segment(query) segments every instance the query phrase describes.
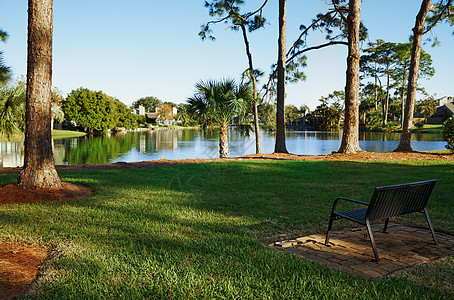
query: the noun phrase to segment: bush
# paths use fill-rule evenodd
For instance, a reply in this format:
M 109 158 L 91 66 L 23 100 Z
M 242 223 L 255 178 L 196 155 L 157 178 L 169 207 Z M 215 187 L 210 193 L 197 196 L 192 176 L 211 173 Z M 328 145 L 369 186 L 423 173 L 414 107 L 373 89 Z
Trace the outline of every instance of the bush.
M 446 148 L 450 150 L 452 152 L 454 152 L 454 116 L 452 116 L 444 122 L 443 138 L 447 141 L 447 143 Z
M 389 121 L 386 126 L 386 131 L 389 132 L 393 132 L 399 130 L 400 126 L 400 123 L 393 121 Z
M 418 122 L 417 122 L 413 125 L 419 130 L 417 131 L 421 131 L 424 126 L 424 122 L 420 121 Z

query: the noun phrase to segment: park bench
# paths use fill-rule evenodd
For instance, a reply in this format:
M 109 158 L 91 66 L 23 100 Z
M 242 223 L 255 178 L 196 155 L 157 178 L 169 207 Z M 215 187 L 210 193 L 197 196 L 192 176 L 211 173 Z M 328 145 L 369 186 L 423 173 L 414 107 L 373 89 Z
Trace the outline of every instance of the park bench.
M 385 220 L 383 232 L 387 234 L 387 229 L 390 218 L 411 213 L 419 212 L 425 214 L 435 244 L 437 244 L 434 230 L 430 220 L 426 206 L 430 195 L 437 180 L 430 180 L 428 181 L 416 182 L 396 185 L 377 187 L 375 189 L 370 203 L 342 197 L 338 198 L 334 201 L 326 236 L 325 245 L 329 247 L 329 241 L 333 220 L 344 218 L 366 226 L 371 244 L 375 257 L 375 261 L 379 263 L 379 258 L 370 224 L 372 221 Z M 366 208 L 359 209 L 340 212 L 336 212 L 336 208 L 339 200 L 344 200 L 367 206 Z

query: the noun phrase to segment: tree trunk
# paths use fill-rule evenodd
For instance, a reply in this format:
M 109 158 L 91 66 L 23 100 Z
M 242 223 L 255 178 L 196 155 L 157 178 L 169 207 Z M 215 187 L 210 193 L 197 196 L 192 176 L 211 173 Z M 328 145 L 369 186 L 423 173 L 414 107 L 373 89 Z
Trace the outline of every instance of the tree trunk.
M 402 81 L 401 101 L 401 128 L 403 128 L 404 124 L 404 118 L 405 102 L 404 97 L 406 76 L 405 77 L 406 69 L 404 69 L 404 75 Z
M 38 189 L 57 188 L 63 185 L 55 169 L 53 155 L 51 131 L 51 96 L 52 74 L 52 46 L 53 24 L 53 0 L 29 0 L 28 5 L 28 52 L 27 75 L 26 110 L 25 149 L 24 166 L 19 174 L 17 184 L 24 189 Z
M 220 126 L 220 138 L 219 143 L 220 151 L 219 149 L 220 157 L 221 158 L 228 158 L 229 156 L 228 137 L 228 125 L 226 121 L 224 120 L 222 120 Z
M 348 28 L 348 46 L 347 69 L 346 76 L 345 99 L 345 110 L 344 127 L 341 145 L 338 152 L 343 153 L 355 153 L 361 150 L 359 146 L 359 62 L 360 58 L 359 41 L 360 20 L 361 6 L 361 0 L 350 0 L 349 3 Z
M 389 66 L 387 66 L 387 93 L 386 100 L 383 113 L 383 119 L 384 121 L 383 128 L 386 128 L 388 121 L 389 104 L 390 96 L 390 85 L 389 87 L 390 81 Z
M 277 105 L 276 124 L 276 128 L 275 153 L 288 153 L 286 148 L 285 135 L 285 89 L 286 67 L 286 24 L 287 20 L 286 11 L 286 0 L 279 0 L 279 29 L 278 52 L 277 81 Z
M 257 102 L 257 95 L 256 78 L 254 74 L 252 55 L 250 51 L 246 28 L 244 24 L 241 24 L 242 32 L 246 50 L 246 53 L 248 58 L 249 70 L 253 85 L 253 92 L 254 104 L 253 102 L 254 110 L 254 124 L 256 140 L 256 154 L 262 153 L 261 152 L 261 147 L 259 127 L 259 122 Z
M 407 91 L 403 127 L 400 142 L 396 150 L 395 151 L 399 152 L 414 151 L 411 147 L 411 131 L 413 124 L 413 117 L 415 104 L 416 92 L 420 58 L 422 37 L 424 33 L 426 16 L 431 9 L 433 9 L 431 5 L 431 0 L 423 0 L 420 10 L 416 18 L 415 26 L 413 30 L 414 35 L 412 48 Z

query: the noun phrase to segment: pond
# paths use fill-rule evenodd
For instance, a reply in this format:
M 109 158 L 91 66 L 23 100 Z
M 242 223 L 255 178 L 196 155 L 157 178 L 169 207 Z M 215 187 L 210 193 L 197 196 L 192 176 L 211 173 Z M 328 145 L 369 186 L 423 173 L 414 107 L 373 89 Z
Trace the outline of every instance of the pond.
M 156 130 L 148 132 L 140 132 L 108 136 L 71 138 L 54 140 L 54 155 L 56 164 L 93 164 L 155 160 L 163 158 L 170 159 L 197 158 L 215 158 L 219 156 L 219 132 L 215 130 L 181 129 L 170 129 L 168 130 Z M 339 149 L 342 136 L 342 132 L 300 131 L 288 131 L 286 137 L 287 148 L 290 153 L 309 155 L 328 154 Z M 361 132 L 360 137 L 360 146 L 363 150 L 371 152 L 389 152 L 396 148 L 400 139 L 400 134 L 394 133 L 383 133 Z M 0 167 L 14 167 L 23 165 L 23 142 L 1 142 L 0 147 Z M 255 138 L 243 136 L 235 128 L 231 128 L 229 144 L 231 157 L 246 155 L 255 153 Z M 445 148 L 446 143 L 442 138 L 441 134 L 412 134 L 412 148 L 419 151 L 441 150 Z M 274 149 L 275 138 L 271 132 L 261 131 L 262 153 L 272 153 Z

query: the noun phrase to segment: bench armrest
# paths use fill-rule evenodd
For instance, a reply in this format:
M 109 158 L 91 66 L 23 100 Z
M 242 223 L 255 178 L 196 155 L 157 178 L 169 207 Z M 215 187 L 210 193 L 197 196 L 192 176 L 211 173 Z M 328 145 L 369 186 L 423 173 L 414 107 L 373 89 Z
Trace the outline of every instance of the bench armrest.
M 334 201 L 332 209 L 332 213 L 333 215 L 335 211 L 339 200 L 343 200 L 360 204 L 368 206 L 369 204 L 370 203 L 363 202 L 358 200 L 346 198 L 344 197 L 339 197 Z
M 356 203 L 368 206 L 370 204 L 362 201 L 361 201 L 353 199 L 352 199 L 341 197 L 338 198 L 334 201 L 337 202 L 340 200 L 345 200 L 347 201 Z

